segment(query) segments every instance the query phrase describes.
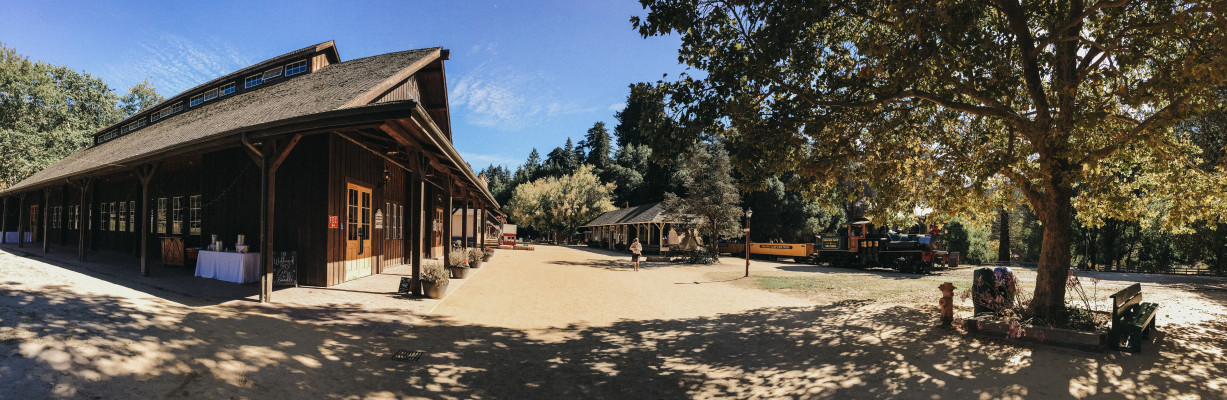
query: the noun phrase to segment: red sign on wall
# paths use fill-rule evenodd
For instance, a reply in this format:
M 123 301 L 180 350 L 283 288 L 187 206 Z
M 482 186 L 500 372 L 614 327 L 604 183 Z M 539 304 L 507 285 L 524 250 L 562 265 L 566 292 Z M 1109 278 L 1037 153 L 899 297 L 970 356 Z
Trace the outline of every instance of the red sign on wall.
M 338 228 L 339 226 L 338 216 L 329 216 L 329 228 L 332 229 Z

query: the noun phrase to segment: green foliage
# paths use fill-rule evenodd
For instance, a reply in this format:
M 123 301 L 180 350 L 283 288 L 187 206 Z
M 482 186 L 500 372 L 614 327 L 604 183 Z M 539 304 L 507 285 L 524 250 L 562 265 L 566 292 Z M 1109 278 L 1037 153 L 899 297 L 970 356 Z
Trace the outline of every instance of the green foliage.
M 707 238 L 708 244 L 714 248 L 717 236 L 732 236 L 740 234 L 740 222 L 743 211 L 737 206 L 741 203 L 736 181 L 731 175 L 731 166 L 727 153 L 719 142 L 709 144 L 699 143 L 692 147 L 680 167 L 688 175 L 683 185 L 686 192 L 680 196 L 673 193 L 666 194 L 663 206 L 670 220 L 697 225 L 698 234 Z
M 102 80 L 63 66 L 55 66 L 42 62 L 34 62 L 0 43 L 0 161 L 0 190 L 14 184 L 90 143 L 91 134 L 97 129 L 115 122 L 122 116 L 116 106 L 117 99 Z
M 702 249 L 686 250 L 671 250 L 668 255 L 671 261 L 692 264 L 709 265 L 718 261 L 716 254 L 706 249 Z
M 604 180 L 609 181 L 605 176 L 605 173 L 613 163 L 612 155 L 611 138 L 610 133 L 603 122 L 598 121 L 587 132 L 584 140 L 580 142 L 580 148 L 586 151 L 586 155 L 583 162 L 594 167 L 594 172 Z
M 981 265 L 996 261 L 997 256 L 996 249 L 989 240 L 990 232 L 988 227 L 971 224 L 956 219 L 950 222 L 945 226 L 946 234 L 945 238 L 947 250 L 960 252 L 960 262 L 964 264 Z
M 133 115 L 157 105 L 165 100 L 161 95 L 157 93 L 153 84 L 147 80 L 130 88 L 128 94 L 119 98 L 119 106 L 125 117 Z
M 506 208 L 512 219 L 521 225 L 527 226 L 542 232 L 555 233 L 567 238 L 574 236 L 581 225 L 590 221 L 599 215 L 614 208 L 610 201 L 610 197 L 614 188 L 612 184 L 601 183 L 598 177 L 592 173 L 592 166 L 582 165 L 572 174 L 558 178 L 548 177 L 517 186 Z
M 788 190 L 784 181 L 773 176 L 767 178 L 759 190 L 746 193 L 743 198 L 745 207 L 754 210 L 751 235 L 752 240 L 756 242 L 766 242 L 776 238 L 787 242 L 814 242 L 816 236 L 824 232 L 833 231 L 843 219 L 842 213 L 822 207 L 820 203 L 804 196 L 800 191 Z M 785 176 L 789 183 L 795 183 L 795 176 Z
M 467 259 L 470 264 L 471 265 L 481 260 L 484 255 L 482 250 L 477 248 L 473 248 L 468 250 L 468 255 Z

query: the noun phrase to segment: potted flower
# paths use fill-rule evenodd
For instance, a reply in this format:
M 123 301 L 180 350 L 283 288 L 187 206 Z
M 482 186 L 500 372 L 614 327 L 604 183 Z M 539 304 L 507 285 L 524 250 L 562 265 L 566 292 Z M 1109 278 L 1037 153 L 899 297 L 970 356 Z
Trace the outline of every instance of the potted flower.
M 492 257 L 494 253 L 494 249 L 488 247 L 483 250 L 483 254 L 482 261 L 484 262 L 488 262 Z
M 441 262 L 437 260 L 424 260 L 422 264 L 421 281 L 425 294 L 429 297 L 435 299 L 441 299 L 446 292 L 449 281 L 448 273 Z
M 470 263 L 467 251 L 460 249 L 452 249 L 449 254 L 450 269 L 453 277 L 460 279 L 465 279 L 468 275 L 470 267 Z
M 472 268 L 479 268 L 483 262 L 483 253 L 478 249 L 475 248 L 468 250 L 468 260 Z

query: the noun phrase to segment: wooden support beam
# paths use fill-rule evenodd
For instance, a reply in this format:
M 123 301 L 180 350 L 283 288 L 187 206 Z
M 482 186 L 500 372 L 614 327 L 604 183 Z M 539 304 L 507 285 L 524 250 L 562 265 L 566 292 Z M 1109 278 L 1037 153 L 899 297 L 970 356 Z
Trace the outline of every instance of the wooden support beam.
M 453 201 L 453 191 L 452 187 L 453 177 L 451 174 L 447 174 L 444 179 L 446 184 L 445 187 L 446 206 L 444 214 L 447 218 L 443 223 L 443 239 L 445 245 L 443 251 L 444 267 L 452 266 L 450 257 L 452 229 L 452 216 L 454 212 Z
M 26 193 L 21 193 L 19 197 L 17 214 L 18 222 L 18 235 L 17 242 L 19 248 L 24 248 L 25 219 L 23 216 L 23 211 L 25 207 L 25 203 Z
M 7 221 L 9 196 L 4 196 L 3 203 L 3 209 L 0 213 L 0 244 L 7 243 Z
M 462 246 L 467 249 L 468 247 L 468 234 L 469 230 L 468 225 L 468 207 L 467 200 L 462 200 L 461 203 L 462 208 L 461 213 L 461 238 Z
M 50 192 L 49 188 L 43 188 L 44 200 L 41 206 L 43 218 L 42 224 L 43 254 L 49 253 L 49 238 L 50 206 L 49 208 L 50 200 Z
M 140 211 L 140 254 L 140 268 L 142 276 L 148 276 L 148 236 L 150 229 L 147 225 L 151 214 L 149 208 L 149 184 L 160 163 L 141 165 L 137 167 L 136 174 L 141 186 Z
M 406 238 L 406 242 L 415 242 L 411 253 L 411 267 L 412 273 L 411 292 L 415 295 L 422 295 L 422 288 L 420 283 L 421 275 L 421 269 L 427 243 L 425 232 L 425 224 L 426 208 L 424 198 L 425 182 L 423 181 L 422 168 L 411 173 L 410 192 L 410 205 L 409 209 L 412 214 L 411 221 L 410 237 Z M 420 165 L 420 160 L 411 160 L 417 162 L 413 165 Z
M 278 139 L 270 137 L 264 139 L 262 148 L 258 149 L 248 141 L 244 134 L 243 141 L 249 157 L 261 167 L 261 175 L 260 250 L 261 255 L 260 272 L 260 303 L 271 303 L 271 297 L 273 278 L 274 241 L 276 192 L 276 171 L 303 136 L 302 134 L 296 134 L 279 149 L 278 144 Z
M 88 196 L 96 178 L 90 177 L 83 180 L 79 186 L 81 190 L 81 197 L 78 208 L 77 222 L 78 226 L 78 252 L 79 260 L 83 262 L 87 260 L 86 242 L 87 238 L 86 232 L 89 226 L 87 220 L 89 211 L 88 207 Z
M 412 169 L 407 165 L 386 155 L 382 152 L 375 150 L 355 139 L 343 133 L 337 132 L 336 135 L 360 147 L 406 171 L 412 171 Z

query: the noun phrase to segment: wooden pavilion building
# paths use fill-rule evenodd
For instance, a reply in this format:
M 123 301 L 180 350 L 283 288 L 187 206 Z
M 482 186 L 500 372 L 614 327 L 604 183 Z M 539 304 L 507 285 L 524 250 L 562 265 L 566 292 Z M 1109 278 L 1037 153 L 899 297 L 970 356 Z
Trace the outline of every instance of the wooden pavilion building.
M 331 40 L 283 54 L 197 86 L 94 134 L 92 145 L 4 190 L 0 240 L 36 241 L 46 253 L 52 244 L 75 247 L 82 261 L 99 251 L 130 253 L 144 275 L 153 257 L 165 264 L 182 263 L 183 248 L 207 247 L 214 234 L 231 246 L 239 234 L 248 237 L 249 251 L 260 252 L 261 302 L 270 300 L 274 252 L 295 252 L 298 284 L 329 286 L 376 273 L 396 264 L 412 264 L 415 287 L 423 258 L 447 258 L 447 237 L 481 238 L 480 222 L 501 211 L 489 191 L 453 147 L 444 66 L 450 51 L 439 47 L 390 53 L 343 62 Z M 462 214 L 461 233 L 444 223 L 456 208 L 478 211 Z
M 663 204 L 659 202 L 613 210 L 600 215 L 580 228 L 587 228 L 586 239 L 591 242 L 597 242 L 608 249 L 627 248 L 638 237 L 646 253 L 665 253 L 682 245 L 686 240 L 687 224 L 672 221 L 666 216 Z

